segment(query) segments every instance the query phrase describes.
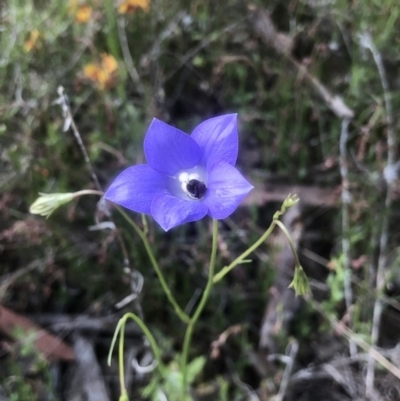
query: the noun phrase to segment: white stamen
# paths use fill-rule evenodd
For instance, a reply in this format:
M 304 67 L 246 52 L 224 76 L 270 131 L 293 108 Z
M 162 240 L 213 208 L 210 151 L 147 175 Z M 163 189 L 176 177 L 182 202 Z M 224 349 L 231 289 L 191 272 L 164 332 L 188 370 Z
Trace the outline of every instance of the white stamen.
M 189 180 L 189 174 L 186 172 L 181 172 L 178 177 L 179 181 L 183 183 L 187 183 Z
M 189 182 L 193 180 L 194 181 L 198 181 L 206 186 L 207 184 L 207 172 L 203 166 L 197 166 L 185 170 L 177 172 L 170 180 L 170 189 L 172 194 L 181 198 L 187 200 L 188 197 L 194 200 L 198 200 L 188 189 Z M 192 182 L 192 186 L 197 184 Z
M 189 182 L 191 180 L 197 180 L 201 181 L 201 178 L 199 174 L 195 173 L 191 173 L 188 177 L 188 181 L 186 182 Z

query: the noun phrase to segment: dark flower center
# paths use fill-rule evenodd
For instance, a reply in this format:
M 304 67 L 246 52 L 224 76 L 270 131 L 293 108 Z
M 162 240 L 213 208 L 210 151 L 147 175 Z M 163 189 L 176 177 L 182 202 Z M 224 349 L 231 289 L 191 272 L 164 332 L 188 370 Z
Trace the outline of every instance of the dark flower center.
M 188 193 L 189 197 L 193 198 L 194 199 L 202 199 L 204 196 L 207 190 L 207 188 L 204 182 L 194 179 L 192 179 L 187 182 L 186 186 Z

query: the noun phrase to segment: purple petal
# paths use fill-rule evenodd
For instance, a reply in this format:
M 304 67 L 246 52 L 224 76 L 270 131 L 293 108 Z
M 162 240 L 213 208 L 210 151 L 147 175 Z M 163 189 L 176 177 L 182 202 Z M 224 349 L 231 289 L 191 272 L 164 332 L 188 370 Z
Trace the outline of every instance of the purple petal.
M 160 226 L 166 231 L 176 226 L 189 222 L 198 220 L 204 217 L 208 211 L 207 207 L 202 202 L 196 201 L 187 201 L 167 194 L 163 194 L 155 197 L 151 205 L 151 214 Z
M 216 219 L 224 219 L 234 212 L 240 203 L 246 196 L 250 192 L 253 187 L 241 174 L 236 168 L 225 162 L 221 162 L 213 166 L 213 167 L 209 172 L 207 190 L 207 194 L 203 202 L 208 207 L 210 216 Z
M 145 137 L 144 144 L 144 150 L 147 161 L 150 166 L 161 173 L 171 176 L 182 170 L 196 166 L 199 162 L 202 154 L 200 149 L 196 142 L 188 135 L 181 131 L 157 119 L 153 119 Z
M 158 195 L 167 192 L 168 178 L 154 170 L 147 165 L 142 165 L 131 166 L 118 175 L 106 192 L 104 198 L 136 212 L 150 214 L 151 201 Z
M 202 151 L 204 165 L 205 163 L 209 169 L 214 164 L 220 162 L 225 162 L 235 166 L 238 152 L 238 141 L 237 118 L 237 114 L 229 114 L 206 120 L 195 128 L 191 136 L 198 144 Z

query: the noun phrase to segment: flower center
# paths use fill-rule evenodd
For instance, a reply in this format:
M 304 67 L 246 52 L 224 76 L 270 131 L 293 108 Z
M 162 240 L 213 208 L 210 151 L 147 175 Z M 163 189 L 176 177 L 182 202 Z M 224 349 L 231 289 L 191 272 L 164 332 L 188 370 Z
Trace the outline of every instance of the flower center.
M 199 200 L 203 198 L 206 194 L 207 188 L 205 181 L 202 176 L 201 172 L 192 170 L 192 172 L 185 171 L 180 173 L 178 177 L 179 181 L 181 185 L 181 189 L 186 196 L 190 198 L 195 200 Z
M 194 199 L 202 199 L 204 196 L 207 190 L 205 183 L 196 179 L 191 179 L 186 185 L 187 193 L 188 191 L 188 196 Z

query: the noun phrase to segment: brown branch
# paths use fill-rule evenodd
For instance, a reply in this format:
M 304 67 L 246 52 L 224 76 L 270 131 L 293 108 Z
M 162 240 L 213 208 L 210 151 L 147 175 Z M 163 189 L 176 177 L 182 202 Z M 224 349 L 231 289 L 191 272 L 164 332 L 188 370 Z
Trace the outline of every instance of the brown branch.
M 277 31 L 274 26 L 268 12 L 256 7 L 254 4 L 249 7 L 249 18 L 254 31 L 263 41 L 268 47 L 274 48 L 276 52 L 285 57 L 298 70 L 298 74 L 301 76 L 310 84 L 336 116 L 342 119 L 354 117 L 354 113 L 344 102 L 340 96 L 332 94 L 316 77 L 309 73 L 306 67 L 293 58 L 291 53 L 293 42 L 292 38 Z

